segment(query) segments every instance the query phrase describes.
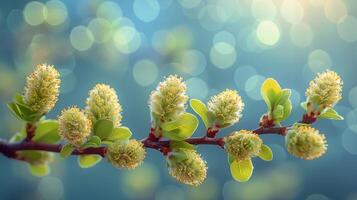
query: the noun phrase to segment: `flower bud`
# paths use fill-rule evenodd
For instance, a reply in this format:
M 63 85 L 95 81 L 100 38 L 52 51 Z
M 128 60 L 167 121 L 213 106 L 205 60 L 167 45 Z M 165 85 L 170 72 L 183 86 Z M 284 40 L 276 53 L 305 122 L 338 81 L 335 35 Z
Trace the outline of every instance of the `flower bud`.
M 244 109 L 244 104 L 242 100 L 237 91 L 233 90 L 228 90 L 228 89 L 212 97 L 208 103 L 208 110 L 215 115 L 215 116 L 218 121 L 218 125 L 231 124 L 238 122 L 242 115 L 243 107 Z
M 306 92 L 306 96 L 308 97 L 308 101 L 312 102 L 321 106 L 324 108 L 327 107 L 331 107 L 335 105 L 342 97 L 342 94 L 341 96 L 343 82 L 338 74 L 333 71 L 328 70 L 326 71 L 318 74 L 318 76 L 312 81 L 310 83 L 309 87 Z
M 43 64 L 36 67 L 35 71 L 30 74 L 27 78 L 25 90 L 24 95 L 24 100 L 27 105 L 34 111 L 40 114 L 45 114 L 51 110 L 55 105 L 58 99 L 59 94 L 60 80 L 59 78 L 60 76 L 59 72 L 52 66 Z
M 309 126 L 298 126 L 293 129 L 288 131 L 286 138 L 286 146 L 289 153 L 297 157 L 307 160 L 312 160 L 317 158 L 321 156 L 326 152 L 327 148 L 326 140 L 324 135 L 323 134 L 319 134 L 319 131 Z
M 118 142 L 113 143 L 108 146 L 106 156 L 108 160 L 113 166 L 118 168 L 133 169 L 140 165 L 143 161 L 145 157 L 146 153 L 142 143 L 136 140 L 132 139 L 127 142 L 118 141 Z
M 92 124 L 91 122 L 83 111 L 76 107 L 72 107 L 62 111 L 60 116 L 59 117 L 58 121 L 59 125 L 59 133 L 63 139 L 65 139 L 72 145 L 77 147 L 84 143 L 90 135 L 91 134 Z
M 231 135 L 226 137 L 225 140 L 225 149 L 228 154 L 235 160 L 240 161 L 249 159 L 249 158 L 257 156 L 260 152 L 263 143 L 261 138 L 258 135 L 251 131 L 245 130 L 242 130 L 234 132 Z
M 175 156 L 171 155 L 169 155 L 168 160 L 169 160 L 168 164 L 169 174 L 173 177 L 178 181 L 188 185 L 197 186 L 201 184 L 205 179 L 207 174 L 207 168 L 206 163 L 196 151 L 192 150 L 185 150 L 185 153 L 187 157 L 184 159 L 175 159 Z
M 102 120 L 103 119 L 113 121 L 114 126 L 119 126 L 121 121 L 122 117 L 120 113 L 122 111 L 122 107 L 119 103 L 118 97 L 114 89 L 107 85 L 103 84 L 97 84 L 89 93 L 89 97 L 87 98 L 86 105 L 87 103 L 86 112 L 94 125 L 94 123 L 98 120 Z
M 188 96 L 186 94 L 186 84 L 182 80 L 182 78 L 175 75 L 171 75 L 162 82 L 160 82 L 156 89 L 151 93 L 149 105 L 152 113 L 158 118 L 162 121 L 171 121 L 176 119 L 185 112 L 185 105 L 188 100 Z

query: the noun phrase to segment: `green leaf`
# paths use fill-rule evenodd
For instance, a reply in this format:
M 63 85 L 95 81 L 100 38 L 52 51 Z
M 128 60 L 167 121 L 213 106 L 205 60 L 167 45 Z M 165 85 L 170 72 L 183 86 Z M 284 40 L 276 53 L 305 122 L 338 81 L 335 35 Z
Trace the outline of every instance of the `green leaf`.
M 194 150 L 195 148 L 195 146 L 184 141 L 170 141 L 170 148 L 173 149 L 180 149 L 178 148 L 189 149 Z
M 304 103 L 303 101 L 300 105 L 306 112 L 307 110 L 307 106 L 308 102 L 306 100 Z
M 283 116 L 280 121 L 282 121 L 286 119 L 290 116 L 292 109 L 292 104 L 290 100 L 288 100 L 284 103 L 286 104 L 283 104 L 284 109 L 284 113 Z
M 193 115 L 189 113 L 184 113 L 183 115 L 179 117 L 179 119 L 170 122 L 162 123 L 161 127 L 163 131 L 163 136 L 169 139 L 174 140 L 184 140 L 192 136 L 198 126 L 198 119 Z
M 21 120 L 23 120 L 23 118 L 21 112 L 16 103 L 12 102 L 10 103 L 8 103 L 7 106 L 8 108 L 15 117 Z
M 281 105 L 277 105 L 274 109 L 272 115 L 273 115 L 273 119 L 279 120 L 280 119 L 284 116 L 284 107 Z
M 167 160 L 169 163 L 176 162 L 180 162 L 187 159 L 190 159 L 188 153 L 187 155 L 187 150 L 180 148 L 178 149 L 174 149 L 171 153 Z
M 227 152 L 228 158 L 227 156 L 229 165 L 231 165 L 234 161 L 233 157 L 229 154 Z
M 18 142 L 26 138 L 26 134 L 23 133 L 25 132 L 17 132 L 19 133 L 15 133 L 9 140 L 10 143 L 13 143 Z
M 271 149 L 267 145 L 263 144 L 260 152 L 258 156 L 263 160 L 267 161 L 271 161 L 273 158 L 273 153 Z
M 318 117 L 318 118 L 323 119 L 339 120 L 343 120 L 344 118 L 340 115 L 337 113 L 337 111 L 332 108 L 328 108 L 324 110 Z
M 280 86 L 277 81 L 271 78 L 267 78 L 263 83 L 261 87 L 261 95 L 268 107 L 268 111 L 269 109 L 270 111 L 277 102 L 281 96 L 281 92 L 282 90 Z
M 36 176 L 41 177 L 48 175 L 50 172 L 50 167 L 47 165 L 30 165 L 29 163 L 28 168 L 29 166 L 29 171 L 30 171 L 32 175 Z
M 97 147 L 101 145 L 101 140 L 98 136 L 92 135 L 94 136 L 91 136 L 87 142 L 82 145 L 81 144 L 81 148 Z
M 285 101 L 288 101 L 291 95 L 291 90 L 289 89 L 282 89 L 281 91 L 281 95 L 278 101 L 277 101 L 275 105 L 283 105 L 287 102 Z
M 132 133 L 128 127 L 116 127 L 118 128 L 114 128 L 112 132 L 105 140 L 108 141 L 115 142 L 113 141 L 124 140 L 128 140 L 132 135 Z
M 241 182 L 245 182 L 249 180 L 253 172 L 253 165 L 251 159 L 247 159 L 249 160 L 239 161 L 234 161 L 230 164 L 230 168 L 232 176 L 236 181 Z
M 112 132 L 114 127 L 113 122 L 109 120 L 99 120 L 95 123 L 94 128 L 94 134 L 98 136 L 102 139 L 106 139 Z
M 83 168 L 88 168 L 92 167 L 101 161 L 102 157 L 99 155 L 80 155 L 77 160 L 80 167 Z
M 191 107 L 194 111 L 196 113 L 200 116 L 205 125 L 205 126 L 207 129 L 212 126 L 213 121 L 212 117 L 209 113 L 205 104 L 201 101 L 197 99 L 191 99 L 190 101 L 190 105 Z
M 59 134 L 58 135 L 59 128 L 58 121 L 54 120 L 44 120 L 39 122 L 37 127 L 36 130 L 35 135 L 33 138 L 33 140 L 38 142 L 52 144 L 57 143 L 61 138 Z
M 68 143 L 64 145 L 63 146 L 60 152 L 60 156 L 63 158 L 65 158 L 71 155 L 72 153 L 75 149 L 71 144 Z

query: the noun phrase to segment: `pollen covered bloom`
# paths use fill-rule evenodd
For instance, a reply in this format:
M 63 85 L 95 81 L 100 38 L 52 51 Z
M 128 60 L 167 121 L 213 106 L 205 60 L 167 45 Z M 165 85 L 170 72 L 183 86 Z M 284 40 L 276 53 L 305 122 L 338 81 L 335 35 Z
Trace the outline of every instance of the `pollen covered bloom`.
M 146 153 L 142 143 L 134 139 L 132 139 L 127 142 L 118 141 L 109 145 L 107 151 L 106 156 L 108 160 L 114 167 L 128 169 L 133 169 L 140 165 L 143 161 L 145 157 Z
M 328 70 L 326 71 L 318 74 L 316 78 L 312 81 L 310 83 L 309 87 L 306 92 L 306 96 L 308 97 L 308 101 L 309 101 L 322 106 L 323 107 L 331 107 L 335 105 L 342 97 L 342 88 L 343 82 L 340 77 L 337 73 L 333 71 Z
M 326 152 L 327 148 L 326 140 L 324 135 L 319 133 L 319 131 L 309 126 L 305 126 L 301 125 L 303 126 L 298 126 L 293 129 L 289 131 L 286 137 L 286 146 L 289 153 L 295 156 L 306 160 L 310 160 L 315 159 L 321 156 Z
M 240 161 L 249 159 L 249 158 L 257 156 L 260 152 L 263 143 L 261 138 L 258 135 L 251 131 L 245 130 L 242 130 L 234 132 L 231 135 L 226 137 L 225 140 L 225 149 L 228 154 L 235 160 Z
M 186 150 L 186 154 L 187 156 L 186 158 L 181 160 L 181 159 L 176 160 L 169 156 L 169 163 L 168 167 L 169 171 L 169 174 L 173 177 L 178 181 L 188 185 L 197 186 L 201 184 L 205 180 L 207 173 L 207 168 L 206 163 L 196 151 L 192 150 Z
M 103 119 L 113 121 L 114 126 L 119 126 L 121 121 L 122 117 L 120 113 L 122 111 L 122 107 L 119 103 L 118 97 L 114 89 L 107 85 L 103 84 L 98 84 L 89 92 L 89 96 L 86 101 L 87 106 L 86 107 L 86 112 L 91 120 L 93 124 L 98 120 L 102 120 Z
M 228 89 L 212 97 L 208 103 L 208 108 L 209 112 L 213 113 L 216 118 L 218 121 L 218 125 L 231 124 L 238 122 L 242 115 L 243 107 L 244 109 L 244 104 L 240 96 L 236 90 L 230 90 Z
M 49 65 L 44 64 L 42 65 L 38 65 L 32 73 L 27 77 L 25 90 L 23 95 L 25 103 L 34 111 L 41 115 L 45 114 L 51 110 L 55 105 L 58 99 L 59 94 L 60 80 L 60 75 L 58 71 L 54 67 Z
M 162 121 L 171 121 L 176 119 L 185 112 L 185 105 L 188 101 L 188 97 L 186 94 L 186 89 L 187 91 L 186 85 L 182 80 L 182 78 L 176 75 L 171 75 L 162 82 L 160 82 L 156 89 L 151 94 L 149 104 L 151 111 L 155 117 Z
M 72 107 L 62 111 L 61 114 L 58 119 L 59 127 L 59 133 L 63 139 L 67 140 L 72 145 L 77 147 L 84 143 L 90 135 L 91 134 L 92 124 L 85 113 L 78 108 L 76 107 Z

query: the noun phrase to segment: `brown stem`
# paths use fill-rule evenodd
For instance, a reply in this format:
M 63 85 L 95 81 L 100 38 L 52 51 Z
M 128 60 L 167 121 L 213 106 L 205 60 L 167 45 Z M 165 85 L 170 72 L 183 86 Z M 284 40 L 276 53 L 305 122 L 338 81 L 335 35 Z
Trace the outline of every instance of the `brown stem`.
M 10 143 L 0 138 L 0 153 L 10 158 L 20 160 L 22 159 L 17 156 L 17 151 L 32 150 L 44 151 L 53 152 L 59 153 L 62 148 L 62 144 L 49 144 L 39 143 L 31 141 L 31 139 L 33 136 L 32 132 L 36 128 L 32 125 L 27 125 L 27 129 L 28 137 L 23 141 L 18 143 Z M 164 140 L 154 139 L 149 136 L 141 141 L 145 148 L 155 149 L 161 152 L 165 155 L 170 151 L 170 140 Z M 184 141 L 193 145 L 216 145 L 224 149 L 224 138 L 219 138 L 204 136 L 205 137 L 190 138 Z M 254 130 L 255 133 L 260 135 L 265 134 L 275 134 L 285 136 L 287 132 L 292 126 L 287 126 L 283 127 L 260 127 Z M 73 155 L 83 155 L 96 154 L 104 157 L 106 153 L 107 147 L 102 146 L 100 147 L 92 147 L 84 149 L 77 149 L 71 153 Z M 301 123 L 313 124 L 316 120 L 316 117 L 306 114 L 300 122 Z M 219 131 L 214 130 L 214 135 Z M 29 141 L 27 138 L 31 138 Z

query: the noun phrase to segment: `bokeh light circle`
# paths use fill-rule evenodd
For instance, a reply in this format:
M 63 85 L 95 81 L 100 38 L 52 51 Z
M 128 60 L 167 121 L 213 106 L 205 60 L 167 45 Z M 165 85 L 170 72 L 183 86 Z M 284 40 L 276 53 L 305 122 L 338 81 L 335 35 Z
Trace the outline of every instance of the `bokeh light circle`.
M 343 1 L 341 0 L 326 0 L 325 4 L 324 5 L 324 10 L 326 18 L 331 22 L 336 24 L 345 18 L 348 14 L 347 8 Z
M 98 43 L 103 43 L 108 41 L 112 35 L 111 22 L 103 18 L 95 18 L 91 20 L 88 25 L 88 28 L 92 33 L 94 37 L 95 42 Z
M 193 50 L 188 50 L 182 53 L 179 57 L 179 61 L 180 69 L 186 73 L 195 76 L 199 75 L 205 70 L 207 63 L 205 56 L 203 53 L 197 50 L 191 49 Z
M 196 7 L 200 4 L 202 0 L 178 0 L 178 1 L 182 7 L 183 7 L 187 9 L 191 9 Z
M 271 20 L 275 19 L 277 13 L 277 9 L 275 3 L 271 0 L 253 0 L 251 6 L 251 11 L 253 16 L 258 20 Z
M 47 16 L 47 10 L 46 6 L 42 3 L 37 1 L 32 1 L 27 4 L 26 5 L 23 11 L 24 18 L 27 23 L 34 26 L 42 24 L 45 20 Z
M 134 79 L 139 85 L 144 86 L 148 86 L 150 85 L 157 79 L 159 70 L 156 64 L 150 60 L 141 60 L 137 62 L 136 62 L 133 68 L 133 75 Z
M 315 73 L 318 73 L 331 67 L 332 65 L 332 61 L 328 53 L 325 51 L 321 49 L 316 49 L 309 54 L 308 59 L 308 65 L 311 71 Z
M 272 46 L 276 44 L 279 41 L 280 37 L 280 31 L 278 27 L 274 22 L 270 21 L 261 21 L 258 25 L 256 32 L 256 35 L 258 39 L 261 43 L 265 45 Z
M 255 68 L 251 66 L 241 66 L 236 68 L 234 75 L 234 79 L 236 86 L 239 90 L 245 90 L 245 84 L 248 79 L 253 76 L 257 74 L 257 72 Z
M 47 13 L 46 22 L 51 25 L 55 26 L 64 23 L 67 18 L 68 14 L 65 4 L 58 0 L 51 0 L 46 3 L 47 11 Z
M 223 69 L 231 67 L 235 62 L 237 57 L 237 55 L 235 47 L 228 43 L 224 42 L 219 42 L 214 44 L 210 51 L 210 59 L 213 64 L 218 68 Z
M 356 155 L 357 155 L 357 147 L 356 143 L 357 139 L 357 133 L 353 132 L 352 131 L 347 129 L 348 130 L 344 131 L 341 137 L 342 137 L 342 144 L 346 151 L 351 154 Z
M 245 83 L 245 91 L 250 98 L 254 100 L 261 100 L 260 88 L 265 79 L 265 77 L 260 75 L 254 75 L 247 79 L 247 80 Z
M 112 1 L 103 1 L 98 7 L 96 12 L 96 16 L 100 18 L 103 18 L 110 21 L 114 21 L 122 17 L 122 11 L 119 5 L 116 3 Z
M 134 0 L 133 7 L 134 12 L 135 14 L 141 21 L 146 22 L 150 22 L 156 19 L 158 16 L 160 12 L 160 6 L 157 0 Z
M 194 77 L 185 81 L 187 85 L 188 91 L 187 90 L 188 96 L 192 97 L 190 98 L 195 98 L 203 100 L 204 99 L 207 97 L 209 90 L 209 89 L 206 82 L 200 78 Z
M 232 45 L 233 46 L 237 45 L 236 44 L 236 40 L 233 34 L 229 32 L 225 31 L 221 31 L 217 33 L 216 33 L 213 38 L 213 44 L 215 44 L 220 42 L 224 42 Z
M 295 24 L 291 26 L 290 31 L 290 36 L 293 44 L 297 46 L 302 48 L 307 47 L 310 45 L 311 45 L 313 38 L 313 32 L 310 26 L 306 24 L 300 23 L 302 24 Z
M 48 200 L 54 200 L 61 199 L 63 198 L 64 190 L 63 184 L 61 180 L 58 178 L 53 176 L 50 176 L 42 178 L 38 186 L 38 188 L 39 192 L 43 199 Z
M 73 28 L 70 34 L 70 40 L 71 44 L 76 50 L 80 51 L 84 51 L 90 49 L 92 46 L 94 41 L 94 37 L 92 33 L 87 27 L 83 26 L 77 26 Z
M 347 16 L 345 19 L 340 21 L 337 26 L 337 30 L 339 35 L 344 41 L 349 42 L 356 42 L 357 40 L 357 18 L 356 18 L 352 16 Z
M 284 20 L 291 24 L 299 24 L 302 20 L 304 16 L 304 9 L 301 4 L 299 0 L 284 0 L 281 6 L 281 13 Z

